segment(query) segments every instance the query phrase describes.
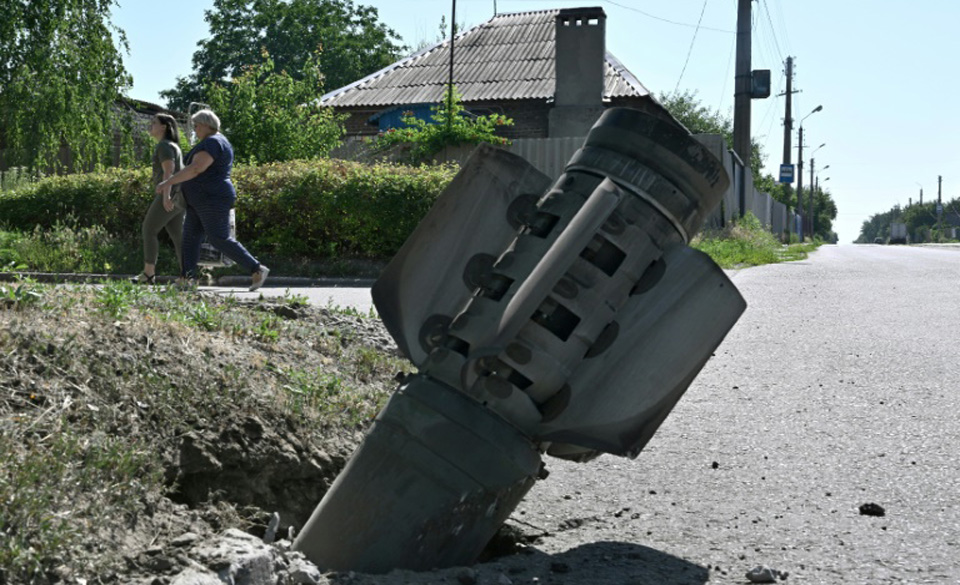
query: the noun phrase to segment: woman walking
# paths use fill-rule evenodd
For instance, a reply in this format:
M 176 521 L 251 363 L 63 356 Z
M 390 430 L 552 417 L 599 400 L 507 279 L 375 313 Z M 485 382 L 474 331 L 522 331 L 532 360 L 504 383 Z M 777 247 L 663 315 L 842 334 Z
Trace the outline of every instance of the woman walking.
M 182 269 L 181 243 L 185 211 L 180 188 L 169 186 L 158 188 L 154 199 L 147 211 L 142 224 L 142 231 L 144 262 L 143 272 L 134 280 L 141 284 L 154 284 L 156 276 L 156 265 L 159 253 L 159 232 L 165 229 L 173 242 L 178 263 Z M 152 120 L 148 133 L 157 141 L 152 158 L 152 184 L 157 186 L 183 168 L 182 154 L 179 145 L 179 134 L 175 118 L 166 114 L 157 114 Z
M 234 156 L 232 146 L 224 135 L 219 132 L 220 120 L 210 109 L 197 111 L 191 118 L 199 141 L 186 156 L 184 168 L 157 185 L 157 193 L 173 185 L 181 185 L 186 206 L 186 213 L 183 231 L 181 281 L 189 285 L 196 283 L 199 254 L 204 234 L 212 245 L 236 263 L 250 271 L 252 275 L 250 292 L 262 287 L 269 273 L 269 269 L 261 264 L 229 233 L 229 212 L 234 207 L 237 195 L 230 178 Z

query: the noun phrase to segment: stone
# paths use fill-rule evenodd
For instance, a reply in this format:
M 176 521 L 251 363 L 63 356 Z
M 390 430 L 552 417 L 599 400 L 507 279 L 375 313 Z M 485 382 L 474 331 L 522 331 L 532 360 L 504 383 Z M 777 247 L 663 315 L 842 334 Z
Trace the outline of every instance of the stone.
M 746 573 L 746 578 L 753 583 L 775 583 L 780 572 L 765 566 L 757 566 Z

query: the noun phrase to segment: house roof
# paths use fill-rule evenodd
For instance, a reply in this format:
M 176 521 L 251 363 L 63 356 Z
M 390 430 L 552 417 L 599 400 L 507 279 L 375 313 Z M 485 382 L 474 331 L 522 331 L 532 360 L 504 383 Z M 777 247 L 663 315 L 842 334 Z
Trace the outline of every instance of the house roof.
M 555 87 L 555 22 L 560 10 L 553 10 L 501 14 L 457 36 L 454 45 L 454 83 L 464 102 L 553 98 Z M 321 96 L 321 104 L 332 107 L 383 106 L 418 103 L 437 103 L 442 100 L 449 73 L 450 42 L 444 41 L 427 48 L 351 84 Z M 637 96 L 641 97 L 649 95 L 648 91 L 610 52 L 605 52 L 604 98 Z

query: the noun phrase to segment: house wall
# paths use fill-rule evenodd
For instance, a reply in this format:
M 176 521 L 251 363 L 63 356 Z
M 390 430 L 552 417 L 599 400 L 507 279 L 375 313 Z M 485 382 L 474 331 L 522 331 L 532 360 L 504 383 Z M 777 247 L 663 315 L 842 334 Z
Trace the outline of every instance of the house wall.
M 497 134 L 509 139 L 534 138 L 547 138 L 549 134 L 551 104 L 544 100 L 506 100 L 498 102 L 470 102 L 464 104 L 468 111 L 479 115 L 490 114 L 503 114 L 514 121 L 514 125 L 500 127 Z M 347 137 L 376 136 L 379 132 L 378 125 L 367 122 L 384 108 L 365 108 L 337 108 L 336 112 L 349 115 L 344 123 Z M 630 107 L 638 109 L 649 110 L 653 105 L 653 101 L 647 97 L 624 97 L 610 100 L 605 105 L 609 107 Z

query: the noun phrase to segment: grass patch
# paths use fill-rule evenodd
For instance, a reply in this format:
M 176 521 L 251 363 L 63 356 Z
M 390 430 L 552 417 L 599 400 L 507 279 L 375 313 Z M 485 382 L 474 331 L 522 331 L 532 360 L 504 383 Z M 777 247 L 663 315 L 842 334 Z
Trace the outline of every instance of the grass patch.
M 733 221 L 724 230 L 703 232 L 694 237 L 690 246 L 707 254 L 720 266 L 725 269 L 730 269 L 806 259 L 809 253 L 817 249 L 821 245 L 820 241 L 784 245 L 768 230 L 762 225 L 757 217 L 751 213 L 747 213 L 743 218 Z
M 60 273 L 137 273 L 142 267 L 141 242 L 127 241 L 111 234 L 99 226 L 79 227 L 74 220 L 68 218 L 46 230 L 38 226 L 31 231 L 12 231 L 0 232 L 0 268 L 9 271 L 26 271 Z M 160 268 L 170 271 L 177 270 L 175 255 L 171 244 L 168 253 L 161 253 Z

